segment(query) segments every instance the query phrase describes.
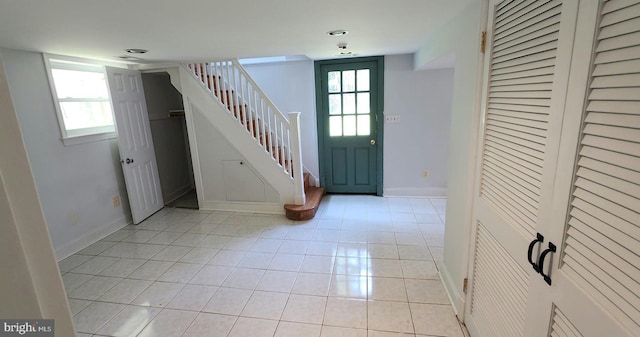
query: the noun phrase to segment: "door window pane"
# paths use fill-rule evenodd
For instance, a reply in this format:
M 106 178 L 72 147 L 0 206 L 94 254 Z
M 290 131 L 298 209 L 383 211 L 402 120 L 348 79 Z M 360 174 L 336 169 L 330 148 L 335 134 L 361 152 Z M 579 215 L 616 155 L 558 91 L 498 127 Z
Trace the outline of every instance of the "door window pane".
M 341 95 L 339 94 L 330 94 L 329 97 L 329 114 L 332 115 L 338 115 L 342 113 L 341 102 Z
M 343 107 L 343 113 L 346 114 L 355 114 L 356 112 L 356 103 L 355 101 L 356 95 L 352 93 L 350 94 L 343 94 L 343 98 L 344 102 Z
M 357 90 L 360 91 L 369 91 L 370 89 L 370 78 L 369 69 L 363 69 L 357 71 Z
M 350 92 L 355 91 L 355 71 L 353 70 L 349 70 L 347 71 L 343 71 L 342 74 L 342 79 L 343 83 L 342 91 L 345 92 Z
M 340 116 L 332 116 L 328 118 L 330 119 L 329 120 L 330 136 L 341 136 L 342 134 L 342 117 Z
M 358 116 L 357 117 L 357 135 L 360 136 L 365 136 L 370 135 L 370 115 L 360 115 Z
M 360 114 L 369 114 L 370 112 L 370 95 L 367 91 L 367 93 L 358 93 L 357 96 L 357 113 Z
M 340 92 L 341 87 L 341 83 L 340 72 L 338 71 L 328 72 L 328 91 L 332 93 L 335 92 Z
M 343 119 L 343 124 L 344 122 L 343 129 L 343 135 L 346 136 L 355 136 L 356 134 L 356 118 L 355 114 L 350 116 L 344 116 Z

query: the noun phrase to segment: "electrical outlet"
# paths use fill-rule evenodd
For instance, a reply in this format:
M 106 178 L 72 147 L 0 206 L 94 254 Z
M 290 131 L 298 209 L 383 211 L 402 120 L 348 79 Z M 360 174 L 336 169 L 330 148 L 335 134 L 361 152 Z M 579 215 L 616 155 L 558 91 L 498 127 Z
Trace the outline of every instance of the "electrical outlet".
M 423 170 L 422 173 L 423 178 L 427 179 L 427 177 L 428 179 L 430 175 L 430 171 L 428 170 Z
M 120 197 L 117 195 L 112 197 L 112 204 L 114 208 L 119 207 L 121 204 Z
M 391 124 L 395 124 L 400 123 L 400 115 L 396 115 L 398 114 L 394 115 L 385 115 L 385 122 Z

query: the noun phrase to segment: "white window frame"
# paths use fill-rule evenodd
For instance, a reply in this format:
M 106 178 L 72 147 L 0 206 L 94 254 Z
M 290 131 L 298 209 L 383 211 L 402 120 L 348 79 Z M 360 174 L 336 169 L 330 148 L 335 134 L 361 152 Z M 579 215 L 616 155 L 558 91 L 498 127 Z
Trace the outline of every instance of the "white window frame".
M 66 64 L 65 69 L 83 70 L 104 73 L 106 78 L 106 71 L 105 66 L 97 61 L 66 56 L 47 54 L 43 54 L 44 61 L 48 76 L 49 83 L 56 112 L 61 135 L 61 140 L 65 146 L 110 139 L 117 138 L 115 120 L 115 116 L 113 116 L 114 125 L 108 126 L 87 128 L 72 130 L 67 130 L 65 125 L 60 102 L 58 98 L 53 76 L 51 61 L 60 61 Z M 107 90 L 113 114 L 113 105 L 107 82 Z

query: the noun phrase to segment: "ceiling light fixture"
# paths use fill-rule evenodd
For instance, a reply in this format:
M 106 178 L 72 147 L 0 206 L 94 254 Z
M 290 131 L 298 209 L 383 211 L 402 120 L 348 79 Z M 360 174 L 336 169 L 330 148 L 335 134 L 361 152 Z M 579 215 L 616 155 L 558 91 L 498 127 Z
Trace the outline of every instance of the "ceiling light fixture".
M 332 36 L 340 36 L 348 34 L 348 31 L 344 30 L 335 30 L 327 32 L 327 35 Z
M 144 54 L 148 52 L 148 50 L 142 49 L 131 48 L 129 49 L 125 49 L 125 52 L 131 54 Z
M 137 60 L 141 60 L 137 57 L 126 55 L 121 55 L 119 56 L 114 56 L 115 58 L 123 60 L 130 60 L 128 61 Z
M 347 56 L 345 55 L 350 55 L 354 54 L 350 51 L 344 51 L 340 52 L 340 55 Z

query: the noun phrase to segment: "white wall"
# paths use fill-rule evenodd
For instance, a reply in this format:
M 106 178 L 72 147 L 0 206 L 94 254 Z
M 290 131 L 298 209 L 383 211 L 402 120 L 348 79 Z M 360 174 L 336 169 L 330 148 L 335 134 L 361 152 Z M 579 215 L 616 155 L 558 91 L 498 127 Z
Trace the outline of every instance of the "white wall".
M 203 189 L 198 191 L 198 197 L 204 201 L 199 207 L 206 209 L 219 209 L 223 207 L 234 207 L 227 202 L 242 201 L 269 204 L 278 204 L 280 200 L 280 195 L 253 170 L 248 165 L 247 161 L 242 155 L 216 128 L 195 105 L 191 106 L 194 121 L 196 141 L 198 145 L 198 153 Z M 227 168 L 227 173 L 230 173 L 228 167 L 237 163 L 237 169 L 242 170 L 240 178 L 244 174 L 245 179 L 235 180 L 236 176 L 225 176 L 225 164 Z M 245 186 L 243 180 L 253 182 Z M 239 185 L 244 185 L 240 190 Z M 282 209 L 279 205 L 278 210 Z
M 315 94 L 314 65 L 313 61 L 297 61 L 293 62 L 267 63 L 247 65 L 243 66 L 251 76 L 266 94 L 283 113 L 294 112 L 301 112 L 300 120 L 301 144 L 303 163 L 312 175 L 319 178 L 318 147 L 317 138 Z
M 385 90 L 384 111 L 385 115 L 399 115 L 400 123 L 386 123 L 384 130 L 384 196 L 442 196 L 446 195 L 448 151 L 454 69 L 446 69 L 415 71 L 413 67 L 413 55 L 393 55 L 385 57 Z M 422 170 L 430 170 L 430 176 L 425 179 L 422 175 Z
M 120 165 L 116 139 L 66 146 L 62 143 L 53 101 L 41 53 L 4 49 L 0 49 L 3 59 L 10 90 L 22 132 L 37 188 L 53 245 L 58 259 L 62 259 L 93 242 L 127 224 L 130 214 L 123 175 Z M 120 195 L 122 201 L 121 206 L 113 208 L 112 203 L 112 196 Z
M 0 130 L 0 257 L 0 270 L 4 273 L 0 279 L 0 316 L 4 319 L 35 319 L 46 318 L 55 320 L 56 336 L 74 336 L 74 330 L 70 312 L 60 274 L 38 196 L 29 161 L 7 83 L 0 54 Z
M 453 70 L 413 71 L 413 55 L 385 55 L 385 114 L 401 114 L 401 124 L 385 124 L 384 147 L 384 195 L 444 195 L 448 173 L 446 169 L 453 74 Z M 315 176 L 319 177 L 316 110 L 315 101 L 315 81 L 313 61 L 288 62 L 245 65 L 247 71 L 282 111 L 301 111 L 302 146 L 304 163 Z M 428 179 L 422 178 L 423 169 L 429 169 L 432 176 Z
M 193 174 L 191 166 L 191 160 L 188 149 L 188 140 L 186 136 L 186 125 L 184 117 L 169 117 L 169 110 L 178 110 L 183 109 L 182 95 L 171 85 L 169 74 L 163 72 L 142 74 L 142 78 L 149 116 L 151 129 L 163 198 L 165 204 L 169 203 L 195 187 L 193 180 Z
M 451 134 L 449 148 L 447 205 L 445 233 L 444 262 L 440 269 L 446 288 L 453 300 L 454 307 L 459 315 L 463 313 L 465 297 L 462 291 L 463 279 L 467 276 L 472 204 L 472 194 L 474 186 L 474 176 L 478 130 L 480 118 L 479 97 L 482 57 L 480 50 L 480 37 L 487 11 L 480 0 L 470 5 L 456 17 L 434 34 L 416 54 L 414 64 L 417 69 L 428 67 L 432 60 L 439 60 L 452 52 L 456 54 L 451 122 Z

